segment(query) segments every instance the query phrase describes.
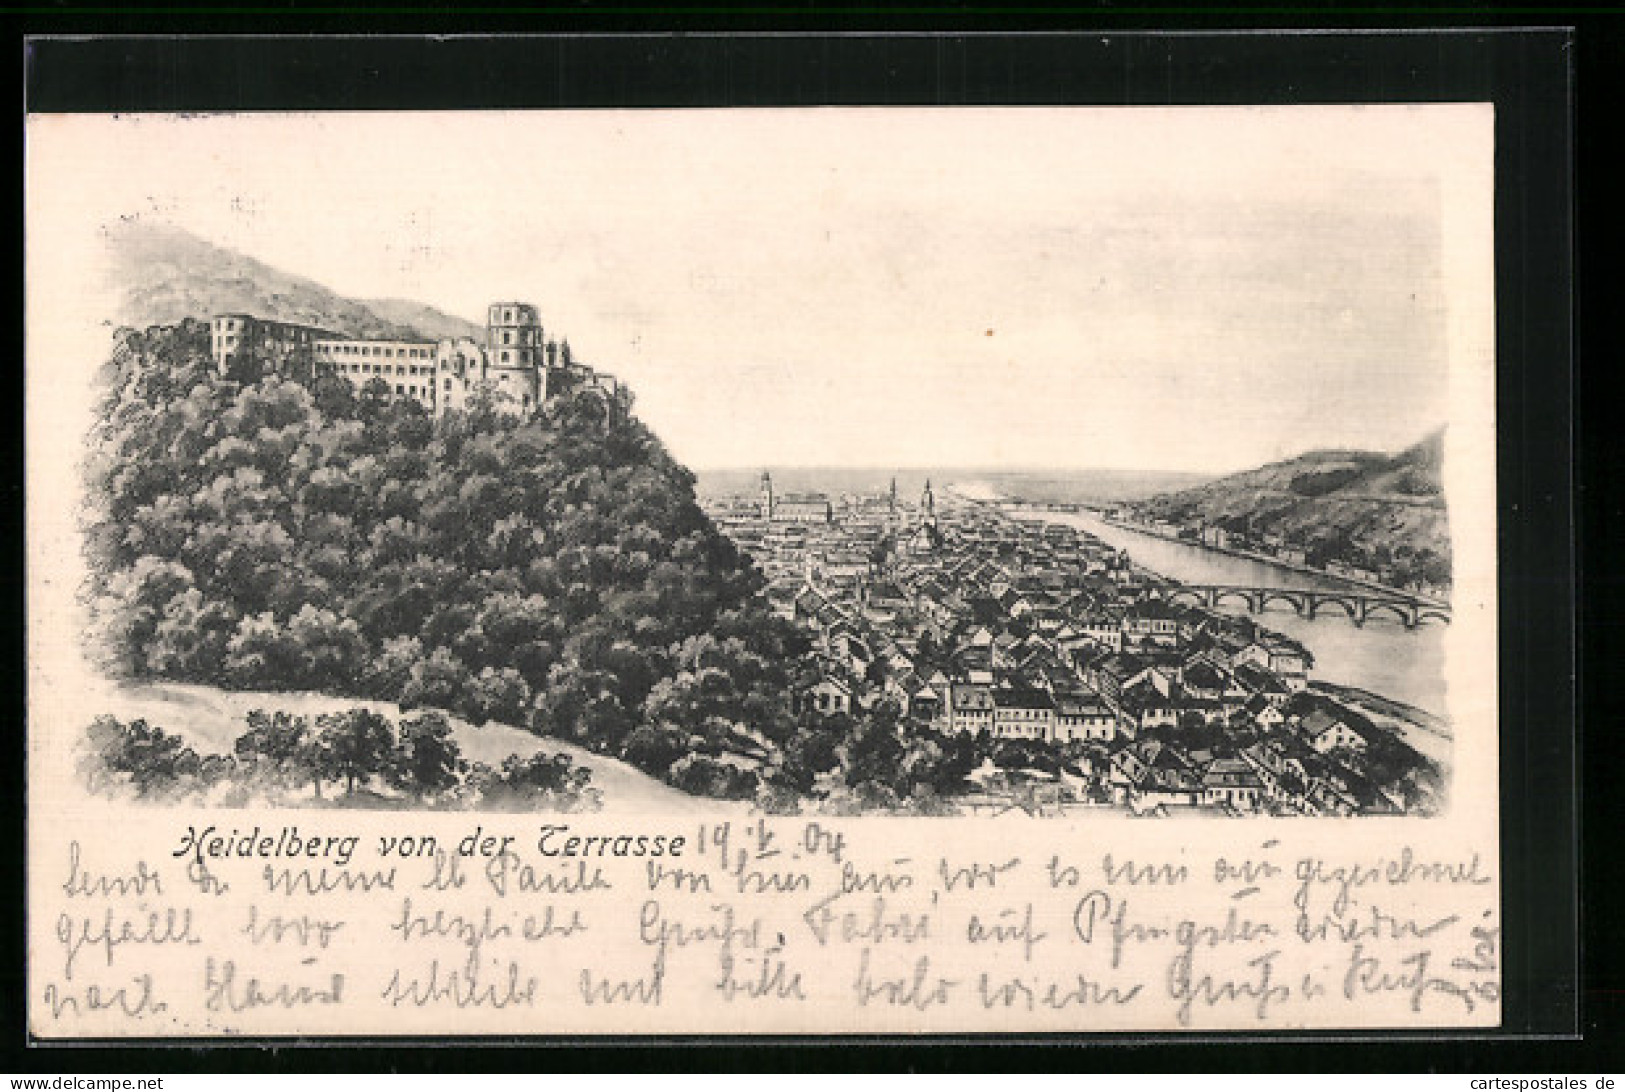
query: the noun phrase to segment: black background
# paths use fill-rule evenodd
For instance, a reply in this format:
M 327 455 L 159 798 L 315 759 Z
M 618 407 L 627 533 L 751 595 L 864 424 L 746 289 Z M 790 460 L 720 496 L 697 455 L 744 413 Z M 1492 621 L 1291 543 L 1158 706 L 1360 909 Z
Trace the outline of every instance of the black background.
M 559 8 L 519 15 L 417 11 L 383 16 L 284 9 L 188 16 L 47 9 L 11 18 L 28 110 L 41 111 L 167 111 L 677 106 L 1132 104 L 1495 101 L 1501 629 L 1502 838 L 1506 955 L 1503 1035 L 1525 1036 L 1519 1043 L 1482 1035 L 1171 1040 L 1118 1037 L 937 1040 L 571 1044 L 555 1040 L 517 1056 L 506 1044 L 330 1047 L 277 1043 L 270 1053 L 235 1044 L 162 1048 L 25 1046 L 21 863 L 23 859 L 23 658 L 19 647 L 9 805 L 15 865 L 8 872 L 11 954 L 0 995 L 13 1072 L 47 1075 L 103 1071 L 472 1069 L 891 1070 L 1349 1070 L 1595 1073 L 1620 1071 L 1619 1013 L 1625 988 L 1613 926 L 1611 842 L 1621 820 L 1613 741 L 1619 710 L 1609 676 L 1623 663 L 1609 553 L 1625 536 L 1625 506 L 1609 488 L 1611 412 L 1606 365 L 1580 370 L 1572 325 L 1577 312 L 1589 314 L 1593 362 L 1614 306 L 1609 275 L 1618 190 L 1602 173 L 1624 123 L 1614 95 L 1624 25 L 1607 16 L 1483 7 L 1383 9 L 1323 5 L 1285 14 L 1277 9 L 1083 8 L 1011 15 L 965 6 L 887 12 L 792 9 L 623 15 Z M 12 504 L 5 511 L 21 574 L 21 368 L 15 368 Z M 1577 694 L 1584 698 L 1587 867 L 1580 878 Z M 540 30 L 570 36 L 426 39 L 362 35 Z M 1585 975 L 1577 969 L 1576 877 L 1585 880 Z M 1576 615 L 1585 618 L 1589 670 L 1577 692 Z M 1592 601 L 1577 611 L 1576 574 L 1584 571 Z M 140 34 L 138 38 L 30 38 L 24 35 Z M 1301 31 L 1335 26 L 1367 31 L 1306 36 Z M 1582 419 L 1597 427 L 1584 447 L 1575 442 Z M 347 35 L 243 39 L 245 34 Z M 1574 297 L 1577 236 L 1583 278 Z M 1244 33 L 1274 25 L 1300 33 Z

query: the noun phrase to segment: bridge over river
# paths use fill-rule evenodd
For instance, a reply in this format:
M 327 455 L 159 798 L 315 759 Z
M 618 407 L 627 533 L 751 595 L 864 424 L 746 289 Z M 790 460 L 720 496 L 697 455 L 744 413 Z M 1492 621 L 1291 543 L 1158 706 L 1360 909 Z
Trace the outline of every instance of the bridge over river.
M 1358 627 L 1372 617 L 1389 617 L 1412 629 L 1431 619 L 1449 624 L 1452 618 L 1450 605 L 1418 597 L 1350 588 L 1346 590 L 1324 590 L 1209 584 L 1173 584 L 1164 589 L 1163 598 L 1171 603 L 1187 603 L 1215 609 L 1227 602 L 1242 603 L 1251 613 L 1259 613 L 1278 603 L 1290 605 L 1299 616 L 1310 619 L 1329 610 L 1345 615 Z
M 1351 597 L 1402 600 L 1409 594 L 1398 590 L 1365 586 L 1256 559 L 1216 551 L 1200 545 L 1159 537 L 1107 522 L 1092 512 L 1062 513 L 1033 512 L 1030 518 L 1066 524 L 1087 532 L 1116 549 L 1125 550 L 1140 569 L 1156 574 L 1164 593 L 1184 588 L 1194 593 L 1182 601 L 1207 603 L 1206 588 L 1227 588 L 1244 594 L 1225 595 L 1221 611 L 1240 613 L 1264 605 L 1273 609 L 1256 616 L 1260 623 L 1305 645 L 1315 656 L 1315 678 L 1396 699 L 1439 716 L 1449 716 L 1450 708 L 1444 677 L 1447 626 L 1438 624 L 1438 618 L 1449 618 L 1449 606 L 1410 599 L 1432 609 L 1415 611 L 1416 626 L 1404 624 L 1412 615 L 1409 601 L 1395 610 L 1363 610 Z M 1308 617 L 1310 601 L 1284 598 L 1259 604 L 1260 591 L 1308 591 L 1332 595 L 1323 603 L 1317 599 L 1315 618 Z M 1377 621 L 1369 625 L 1354 624 L 1362 614 Z M 1342 608 L 1329 598 L 1343 599 Z

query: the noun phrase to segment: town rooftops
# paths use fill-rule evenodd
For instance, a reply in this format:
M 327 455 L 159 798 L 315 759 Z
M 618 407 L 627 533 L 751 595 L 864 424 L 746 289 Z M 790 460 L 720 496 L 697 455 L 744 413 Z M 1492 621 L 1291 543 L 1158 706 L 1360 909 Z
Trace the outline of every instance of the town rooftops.
M 965 683 L 954 683 L 951 688 L 951 696 L 954 708 L 959 711 L 991 711 L 995 705 L 989 687 L 981 684 Z
M 1313 710 L 1302 719 L 1300 726 L 1304 733 L 1313 736 L 1342 724 L 1349 723 L 1343 718 L 1335 715 L 1322 708 Z
M 1203 777 L 1203 784 L 1208 787 L 1259 787 L 1260 782 L 1256 771 L 1250 763 L 1239 757 L 1215 759 L 1208 767 Z
M 1179 614 L 1176 608 L 1160 598 L 1143 598 L 1129 605 L 1126 612 L 1128 617 L 1137 619 L 1169 621 L 1176 620 Z
M 1113 715 L 1111 709 L 1099 697 L 1070 694 L 1057 694 L 1055 700 L 1055 708 L 1060 715 L 1070 717 L 1109 717 Z
M 1054 705 L 1051 695 L 1045 690 L 1034 688 L 1021 687 L 1019 688 L 997 689 L 992 692 L 993 700 L 998 708 L 1039 710 L 1052 709 Z

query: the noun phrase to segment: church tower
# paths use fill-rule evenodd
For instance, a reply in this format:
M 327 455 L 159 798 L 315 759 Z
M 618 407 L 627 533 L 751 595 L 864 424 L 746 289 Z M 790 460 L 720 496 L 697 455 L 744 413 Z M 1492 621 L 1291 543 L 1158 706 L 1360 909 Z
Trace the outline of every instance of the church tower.
M 930 481 L 926 479 L 921 499 L 922 521 L 929 524 L 935 524 L 934 497 Z
M 761 518 L 765 521 L 771 522 L 774 510 L 774 502 L 773 489 L 770 474 L 764 469 L 760 480 L 761 500 Z
M 888 513 L 895 516 L 897 507 L 897 483 L 894 475 L 890 482 L 890 487 L 888 505 Z

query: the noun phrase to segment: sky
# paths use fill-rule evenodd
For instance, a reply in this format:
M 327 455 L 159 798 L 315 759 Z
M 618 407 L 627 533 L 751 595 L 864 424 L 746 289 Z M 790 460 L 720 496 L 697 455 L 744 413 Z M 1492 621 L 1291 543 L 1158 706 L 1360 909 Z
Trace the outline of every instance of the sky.
M 1463 237 L 1489 221 L 1490 108 L 1448 105 L 1194 109 L 848 109 L 194 116 L 33 117 L 27 130 L 30 202 L 48 185 L 57 220 L 89 232 L 122 215 L 175 225 L 351 296 L 412 298 L 477 321 L 490 300 L 534 301 L 551 336 L 568 337 L 577 356 L 631 384 L 640 415 L 694 468 L 761 465 L 1103 467 L 1224 473 L 1323 446 L 1397 450 L 1447 422 L 1452 368 L 1482 344 L 1461 337 L 1463 314 L 1484 312 L 1488 240 Z

